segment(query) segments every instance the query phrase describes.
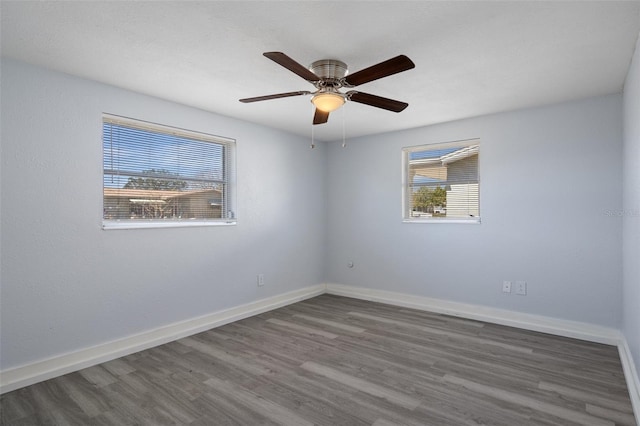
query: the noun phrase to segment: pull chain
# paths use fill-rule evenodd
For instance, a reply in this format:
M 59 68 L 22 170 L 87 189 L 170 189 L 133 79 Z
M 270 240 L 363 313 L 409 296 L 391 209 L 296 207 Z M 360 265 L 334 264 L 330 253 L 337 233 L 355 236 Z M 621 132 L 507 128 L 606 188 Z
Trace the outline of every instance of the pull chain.
M 315 148 L 314 129 L 315 126 L 312 120 L 311 129 L 311 141 L 310 148 L 313 149 Z M 315 114 L 315 107 L 311 102 L 312 109 L 311 107 L 312 113 L 313 114 Z M 312 116 L 313 118 L 313 115 Z
M 344 148 L 346 147 L 345 128 L 345 117 L 346 113 L 345 111 L 346 107 L 346 103 L 342 108 L 342 139 L 343 139 L 342 143 L 342 147 Z

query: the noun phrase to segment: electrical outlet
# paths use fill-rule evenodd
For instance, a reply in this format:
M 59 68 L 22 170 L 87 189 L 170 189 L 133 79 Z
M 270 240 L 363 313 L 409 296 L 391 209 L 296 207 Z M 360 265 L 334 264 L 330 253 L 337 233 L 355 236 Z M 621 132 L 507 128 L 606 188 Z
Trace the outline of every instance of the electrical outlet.
M 258 274 L 257 277 L 257 285 L 260 286 L 264 286 L 265 282 L 264 278 L 264 274 Z
M 510 281 L 503 281 L 502 290 L 505 293 L 510 293 L 511 291 L 512 282 Z
M 516 294 L 519 295 L 526 295 L 527 293 L 527 285 L 526 281 L 516 281 Z

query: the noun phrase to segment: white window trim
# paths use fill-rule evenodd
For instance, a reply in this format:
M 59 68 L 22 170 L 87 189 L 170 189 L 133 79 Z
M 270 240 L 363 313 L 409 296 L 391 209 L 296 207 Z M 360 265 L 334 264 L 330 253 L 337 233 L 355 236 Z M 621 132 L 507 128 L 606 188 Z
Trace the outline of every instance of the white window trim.
M 100 122 L 100 127 L 106 121 L 118 124 L 130 125 L 139 127 L 141 123 L 147 128 L 167 133 L 167 128 L 171 129 L 173 135 L 206 140 L 216 143 L 223 143 L 232 147 L 226 152 L 229 157 L 228 162 L 234 170 L 228 177 L 225 196 L 234 218 L 205 220 L 165 220 L 131 221 L 125 220 L 101 219 L 101 226 L 102 230 L 120 230 L 197 227 L 237 226 L 236 195 L 236 143 L 235 139 L 184 129 L 169 125 L 164 125 L 143 120 L 135 119 L 103 112 Z M 105 208 L 103 203 L 100 216 Z
M 415 146 L 403 147 L 401 151 L 402 160 L 401 163 L 401 186 L 402 198 L 401 213 L 402 223 L 413 224 L 474 224 L 478 225 L 482 223 L 481 216 L 470 218 L 461 218 L 457 219 L 451 218 L 407 218 L 405 215 L 409 201 L 407 191 L 407 183 L 409 162 L 408 157 L 408 153 L 428 149 L 429 146 L 437 145 L 444 148 L 448 145 L 453 147 L 465 143 L 476 143 L 480 144 L 480 137 L 447 142 L 437 142 Z M 478 165 L 478 184 L 480 184 L 480 165 Z
M 478 225 L 481 224 L 481 217 L 470 219 L 457 219 L 435 218 L 421 218 L 409 219 L 405 218 L 401 221 L 404 223 L 417 224 L 422 224 L 426 223 L 433 224 L 449 224 L 453 223 L 460 224 L 474 224 Z M 404 210 L 403 213 L 404 216 Z
M 103 220 L 102 229 L 107 230 L 118 230 L 145 229 L 166 228 L 189 227 L 204 227 L 227 226 L 233 226 L 237 224 L 237 220 L 219 221 L 201 221 L 197 220 L 189 221 L 168 221 L 170 220 L 160 221 L 138 222 L 135 223 L 127 221 L 111 220 Z

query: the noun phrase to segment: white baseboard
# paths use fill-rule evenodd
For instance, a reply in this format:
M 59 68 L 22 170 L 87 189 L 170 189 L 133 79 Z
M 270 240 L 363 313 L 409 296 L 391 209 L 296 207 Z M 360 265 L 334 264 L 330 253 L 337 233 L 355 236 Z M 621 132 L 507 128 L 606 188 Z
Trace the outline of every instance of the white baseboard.
M 325 284 L 319 284 L 249 303 L 196 318 L 167 325 L 135 335 L 95 346 L 0 372 L 0 394 L 114 359 L 169 342 L 235 321 L 265 312 L 303 300 L 325 293 Z
M 327 284 L 327 293 L 332 294 L 379 302 L 437 313 L 509 326 L 535 331 L 617 346 L 622 339 L 622 335 L 619 330 L 585 323 L 529 314 L 501 309 L 412 295 L 382 290 L 335 284 Z
M 626 339 L 624 337 L 618 346 L 622 365 L 633 409 L 637 423 L 640 424 L 640 379 L 629 347 Z

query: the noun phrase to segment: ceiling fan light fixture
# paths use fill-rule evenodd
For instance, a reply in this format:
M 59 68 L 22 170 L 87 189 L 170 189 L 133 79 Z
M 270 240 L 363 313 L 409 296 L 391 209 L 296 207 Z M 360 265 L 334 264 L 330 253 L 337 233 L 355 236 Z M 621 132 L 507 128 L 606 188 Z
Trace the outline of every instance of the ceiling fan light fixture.
M 336 110 L 342 106 L 345 102 L 345 97 L 341 94 L 334 92 L 320 92 L 313 96 L 311 100 L 315 107 L 320 110 L 326 112 L 331 112 Z
M 316 88 L 317 92 L 301 91 L 289 92 L 241 99 L 238 101 L 246 103 L 305 95 L 312 95 L 311 101 L 315 108 L 313 119 L 314 125 L 327 123 L 330 113 L 342 107 L 347 100 L 362 104 L 395 112 L 401 112 L 409 105 L 403 102 L 353 90 L 343 93 L 338 89 L 345 88 L 350 89 L 363 84 L 412 69 L 416 66 L 407 56 L 401 55 L 360 70 L 352 74 L 348 72 L 347 64 L 341 61 L 333 59 L 324 59 L 314 62 L 307 68 L 297 62 L 282 52 L 264 52 L 264 56 L 310 83 Z

